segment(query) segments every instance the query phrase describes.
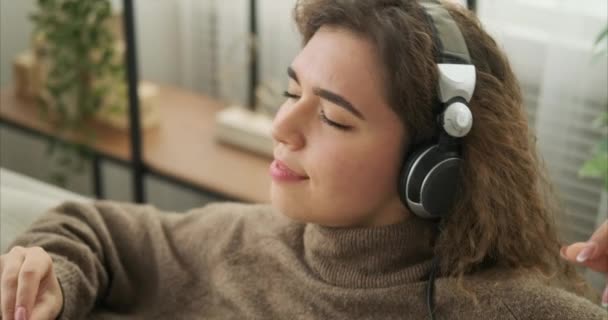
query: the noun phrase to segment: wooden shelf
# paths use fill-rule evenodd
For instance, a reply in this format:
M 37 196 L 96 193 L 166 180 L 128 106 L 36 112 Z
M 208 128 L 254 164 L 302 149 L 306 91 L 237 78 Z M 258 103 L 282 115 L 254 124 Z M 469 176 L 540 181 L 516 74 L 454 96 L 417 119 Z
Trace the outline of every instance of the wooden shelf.
M 214 114 L 222 108 L 222 104 L 208 97 L 170 86 L 160 85 L 160 94 L 158 100 L 160 115 L 160 127 L 144 130 L 142 135 L 143 145 L 142 156 L 144 164 L 151 170 L 209 191 L 242 201 L 267 203 L 269 199 L 270 178 L 268 174 L 270 159 L 253 154 L 214 141 Z M 67 134 L 59 137 L 54 133 L 50 124 L 42 120 L 34 103 L 16 97 L 11 87 L 0 89 L 0 119 L 7 122 L 47 135 L 74 142 L 84 141 L 75 134 Z M 130 160 L 130 152 L 128 132 L 115 129 L 93 122 L 89 124 L 95 130 L 97 139 L 92 149 L 103 155 L 126 161 Z

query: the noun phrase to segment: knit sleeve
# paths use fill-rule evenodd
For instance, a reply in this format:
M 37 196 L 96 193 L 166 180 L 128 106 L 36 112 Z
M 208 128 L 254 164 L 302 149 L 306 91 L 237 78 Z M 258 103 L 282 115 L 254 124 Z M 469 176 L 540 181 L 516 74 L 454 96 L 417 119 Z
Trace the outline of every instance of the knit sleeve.
M 153 207 L 104 201 L 92 203 L 81 203 L 69 202 L 51 210 L 42 216 L 23 234 L 17 237 L 12 246 L 41 246 L 52 256 L 55 271 L 64 294 L 64 305 L 60 319 L 83 319 L 94 307 L 101 305 L 117 310 L 126 309 L 141 297 L 159 290 L 158 278 L 162 268 L 180 274 L 179 262 L 182 254 L 175 249 L 175 240 L 171 234 L 188 224 L 183 221 L 189 219 L 189 215 L 162 213 Z

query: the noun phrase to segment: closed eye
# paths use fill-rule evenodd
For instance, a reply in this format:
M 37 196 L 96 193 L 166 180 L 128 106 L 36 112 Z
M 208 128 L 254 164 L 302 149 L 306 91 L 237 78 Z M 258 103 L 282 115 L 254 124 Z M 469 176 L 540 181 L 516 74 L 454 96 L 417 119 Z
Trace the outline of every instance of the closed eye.
M 335 122 L 326 117 L 326 116 L 323 110 L 321 109 L 319 113 L 319 116 L 321 120 L 322 121 L 329 125 L 341 130 L 348 131 L 352 129 L 352 127 Z
M 350 126 L 344 125 L 331 120 L 326 116 L 324 111 L 322 108 L 319 113 L 319 117 L 322 122 L 336 128 L 340 130 L 347 131 L 351 130 L 353 128 Z M 292 99 L 296 100 L 300 98 L 300 96 L 287 92 L 289 91 L 284 91 L 283 95 L 289 99 Z
M 295 95 L 288 92 L 289 91 L 284 91 L 283 95 L 288 98 L 292 99 L 296 99 L 296 100 L 300 98 L 300 96 Z

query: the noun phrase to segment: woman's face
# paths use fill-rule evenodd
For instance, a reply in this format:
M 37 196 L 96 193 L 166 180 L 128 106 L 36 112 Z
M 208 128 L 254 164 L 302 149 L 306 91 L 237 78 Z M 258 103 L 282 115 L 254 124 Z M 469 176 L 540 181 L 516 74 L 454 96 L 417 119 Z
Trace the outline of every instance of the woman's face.
M 342 28 L 322 27 L 310 40 L 294 60 L 288 70 L 289 82 L 287 93 L 288 97 L 274 118 L 272 134 L 275 141 L 274 152 L 275 161 L 271 166 L 272 183 L 271 188 L 271 201 L 274 207 L 287 216 L 297 220 L 329 226 L 364 226 L 394 224 L 407 216 L 408 210 L 401 204 L 397 192 L 397 180 L 406 141 L 405 129 L 398 116 L 391 110 L 387 101 L 382 67 L 373 44 L 363 37 Z

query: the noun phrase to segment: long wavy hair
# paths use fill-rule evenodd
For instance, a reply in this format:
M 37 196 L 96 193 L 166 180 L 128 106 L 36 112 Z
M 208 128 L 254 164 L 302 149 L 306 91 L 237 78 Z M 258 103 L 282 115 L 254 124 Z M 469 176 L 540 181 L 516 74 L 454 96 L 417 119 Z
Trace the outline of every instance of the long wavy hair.
M 476 16 L 460 6 L 442 2 L 460 28 L 476 68 L 477 84 L 470 106 L 474 119 L 473 128 L 463 140 L 463 164 L 460 175 L 460 187 L 452 213 L 440 222 L 441 231 L 435 244 L 435 254 L 441 258 L 441 270 L 444 275 L 457 278 L 461 288 L 476 300 L 474 295 L 462 285 L 464 276 L 491 266 L 535 271 L 548 282 L 592 299 L 597 299 L 572 266 L 562 260 L 558 254 L 561 246 L 557 235 L 555 221 L 559 208 L 544 168 L 537 155 L 535 135 L 529 129 L 519 85 L 507 59 L 494 40 L 485 32 Z M 418 2 L 413 0 L 299 0 L 294 9 L 294 17 L 305 45 L 322 25 L 330 25 L 345 28 L 366 37 L 374 43 L 384 67 L 386 95 L 392 108 L 402 120 L 413 145 L 431 139 L 435 129 L 431 107 L 436 99 L 438 72 L 435 58 L 436 50 L 427 16 Z

